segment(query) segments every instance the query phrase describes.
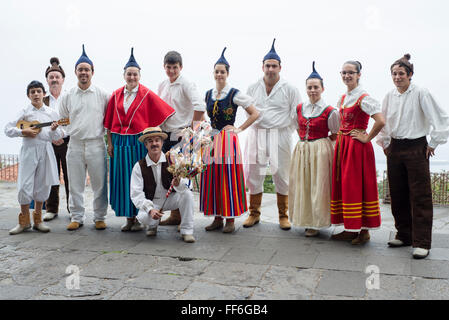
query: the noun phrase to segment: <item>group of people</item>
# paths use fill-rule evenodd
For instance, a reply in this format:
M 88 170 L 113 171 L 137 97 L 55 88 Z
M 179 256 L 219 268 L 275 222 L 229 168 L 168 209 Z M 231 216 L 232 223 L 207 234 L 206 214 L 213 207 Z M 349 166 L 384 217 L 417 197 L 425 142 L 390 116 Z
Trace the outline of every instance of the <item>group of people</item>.
M 377 137 L 377 143 L 383 147 L 387 159 L 392 211 L 397 231 L 396 238 L 387 244 L 392 247 L 413 246 L 413 258 L 425 258 L 430 251 L 433 218 L 429 160 L 438 145 L 446 143 L 449 133 L 449 115 L 437 103 L 430 92 L 411 83 L 414 70 L 408 54 L 393 63 L 390 69 L 395 88 L 386 95 L 382 105 L 360 86 L 362 66 L 357 60 L 343 63 L 341 78 L 347 89 L 334 108 L 323 100 L 324 81 L 312 64 L 312 72 L 305 82 L 308 100 L 303 102 L 297 88 L 280 77 L 281 61 L 273 42 L 271 49 L 262 60 L 263 77 L 243 92 L 229 85 L 230 65 L 224 55 L 226 47 L 212 69 L 216 85 L 201 98 L 194 83 L 182 76 L 182 57 L 177 51 L 169 51 L 164 58 L 164 68 L 168 78 L 159 85 L 157 95 L 140 83 L 141 69 L 132 52 L 124 69 L 124 85 L 111 94 L 92 84 L 94 65 L 84 50 L 75 67 L 78 85 L 66 92 L 61 92 L 65 74 L 57 58 L 52 58 L 45 74 L 50 91 L 48 96 L 42 83 L 33 80 L 26 89 L 31 103 L 6 125 L 5 134 L 10 137 L 23 137 L 18 178 L 19 223 L 9 234 L 17 234 L 31 228 L 30 204 L 34 199 L 33 228 L 42 232 L 51 230 L 42 221 L 42 205 L 46 204 L 45 222 L 58 216 L 59 174 L 62 168 L 70 218 L 69 230 L 78 230 L 85 222 L 84 192 L 88 173 L 94 195 L 93 206 L 95 229 L 102 230 L 106 228 L 105 218 L 108 206 L 107 154 L 109 158 L 109 202 L 116 215 L 127 219 L 121 231 L 141 231 L 147 226 L 146 235 L 155 237 L 159 225 L 177 225 L 183 240 L 189 243 L 196 242 L 193 233 L 194 198 L 186 180 L 170 173 L 167 152 L 181 141 L 183 130 L 205 120 L 206 112 L 214 132 L 212 144 L 203 150 L 206 166 L 200 177 L 200 211 L 215 218 L 205 229 L 209 231 L 220 229 L 226 234 L 235 231 L 234 219 L 250 211 L 242 227 L 249 228 L 260 222 L 264 180 L 269 166 L 275 186 L 280 228 L 287 231 L 293 225 L 305 228 L 307 237 L 318 236 L 319 230 L 334 225 L 344 225 L 344 231 L 330 237 L 335 240 L 349 241 L 355 245 L 366 243 L 370 238 L 369 230 L 380 228 L 381 222 L 374 153 L 371 141 Z M 20 120 L 48 123 L 47 127 L 17 128 Z M 246 111 L 247 119 L 240 127 L 234 126 L 239 105 Z M 248 128 L 245 149 L 241 150 L 238 134 Z M 70 124 L 65 128 L 60 127 L 58 120 L 69 118 Z M 292 140 L 295 129 L 300 138 L 295 148 Z M 169 217 L 161 222 L 164 210 L 171 210 Z M 371 129 L 367 132 L 370 117 L 375 121 Z M 249 190 L 249 208 L 246 194 Z

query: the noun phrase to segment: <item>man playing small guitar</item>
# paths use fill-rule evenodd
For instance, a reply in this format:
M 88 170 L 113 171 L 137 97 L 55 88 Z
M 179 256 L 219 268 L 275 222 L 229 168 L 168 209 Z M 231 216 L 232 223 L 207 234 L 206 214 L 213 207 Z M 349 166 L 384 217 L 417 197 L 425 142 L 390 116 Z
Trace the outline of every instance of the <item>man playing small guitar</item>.
M 42 221 L 42 206 L 44 201 L 46 201 L 50 193 L 51 185 L 59 185 L 59 176 L 53 149 L 52 145 L 52 141 L 60 139 L 64 136 L 63 130 L 59 127 L 59 123 L 67 123 L 64 119 L 58 121 L 59 115 L 56 111 L 44 105 L 43 102 L 45 91 L 43 84 L 37 81 L 32 81 L 27 88 L 27 94 L 32 103 L 19 112 L 18 116 L 7 124 L 4 131 L 7 136 L 12 138 L 17 137 L 23 137 L 19 159 L 18 178 L 18 199 L 21 209 L 19 216 L 19 224 L 8 232 L 12 235 L 20 233 L 31 228 L 30 215 L 30 204 L 33 199 L 35 202 L 35 209 L 33 212 L 33 229 L 43 232 L 49 232 L 50 230 Z

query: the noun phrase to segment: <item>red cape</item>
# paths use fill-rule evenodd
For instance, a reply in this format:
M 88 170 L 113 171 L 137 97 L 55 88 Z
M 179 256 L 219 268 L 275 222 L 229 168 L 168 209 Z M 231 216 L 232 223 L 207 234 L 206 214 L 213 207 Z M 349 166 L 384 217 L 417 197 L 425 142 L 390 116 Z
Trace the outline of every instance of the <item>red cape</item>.
M 115 91 L 109 101 L 104 119 L 104 127 L 114 133 L 126 135 L 132 135 L 141 133 L 145 128 L 159 126 L 175 113 L 175 110 L 160 98 L 153 92 L 141 84 L 139 84 L 139 88 L 136 97 L 125 115 L 124 106 L 124 87 Z

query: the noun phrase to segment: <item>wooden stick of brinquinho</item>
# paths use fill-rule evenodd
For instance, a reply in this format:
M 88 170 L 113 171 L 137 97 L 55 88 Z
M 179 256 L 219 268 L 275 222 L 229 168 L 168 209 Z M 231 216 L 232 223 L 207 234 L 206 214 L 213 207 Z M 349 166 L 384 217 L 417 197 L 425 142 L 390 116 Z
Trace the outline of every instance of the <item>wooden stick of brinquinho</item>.
M 173 184 L 173 180 L 172 182 L 169 189 L 168 190 L 166 194 L 165 199 L 163 203 L 161 208 L 158 210 L 162 213 L 164 207 L 167 200 L 173 189 L 174 185 Z
M 162 205 L 162 207 L 158 210 L 162 213 L 164 207 L 167 200 L 169 196 L 172 192 L 174 187 L 173 180 L 165 196 L 165 199 Z M 192 168 L 188 173 L 187 179 L 191 179 L 201 172 L 203 170 L 196 168 Z

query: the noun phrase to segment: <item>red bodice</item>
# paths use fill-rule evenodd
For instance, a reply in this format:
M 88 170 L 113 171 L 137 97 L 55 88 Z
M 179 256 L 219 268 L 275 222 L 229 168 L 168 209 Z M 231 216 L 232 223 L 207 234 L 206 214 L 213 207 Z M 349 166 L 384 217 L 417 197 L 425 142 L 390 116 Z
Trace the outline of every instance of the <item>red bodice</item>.
M 362 110 L 361 105 L 362 100 L 369 94 L 362 94 L 359 98 L 354 105 L 350 107 L 342 105 L 346 95 L 343 95 L 339 105 L 341 122 L 340 129 L 341 132 L 345 133 L 349 132 L 354 129 L 360 129 L 365 130 L 367 129 L 370 116 Z
M 330 105 L 317 117 L 304 117 L 302 114 L 302 108 L 303 104 L 302 103 L 297 106 L 297 110 L 299 130 L 299 136 L 302 141 L 307 140 L 307 141 L 316 140 L 328 137 L 329 128 L 328 127 L 328 120 L 329 116 L 333 109 Z

